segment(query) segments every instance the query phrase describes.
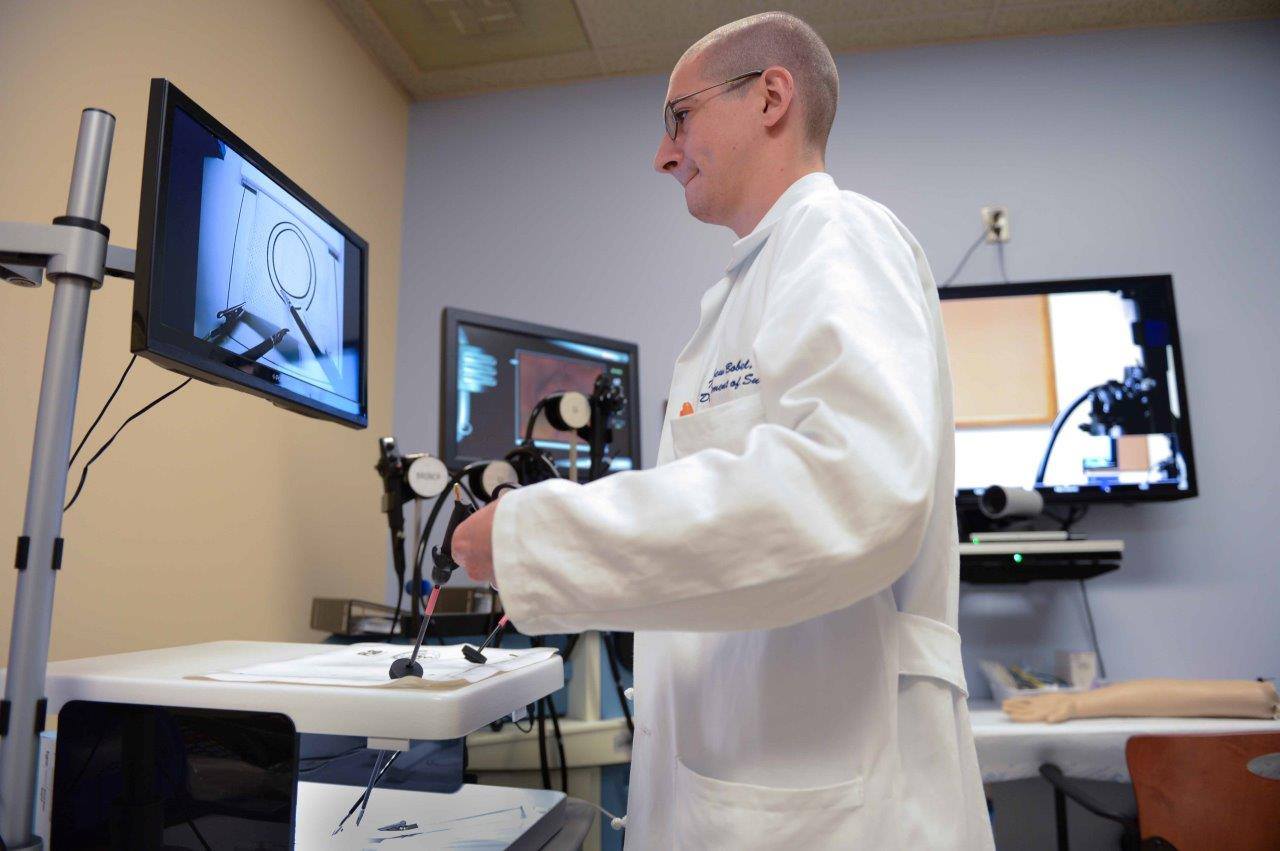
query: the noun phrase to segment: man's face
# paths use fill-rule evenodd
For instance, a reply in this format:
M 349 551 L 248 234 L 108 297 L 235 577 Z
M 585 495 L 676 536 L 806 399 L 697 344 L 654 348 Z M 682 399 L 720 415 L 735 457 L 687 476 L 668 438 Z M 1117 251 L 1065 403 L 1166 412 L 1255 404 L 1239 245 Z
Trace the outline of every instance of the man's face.
M 688 209 L 695 218 L 711 224 L 727 224 L 742 200 L 744 186 L 750 171 L 748 157 L 756 133 L 761 132 L 757 122 L 752 122 L 749 101 L 740 89 L 756 82 L 752 79 L 711 90 L 675 104 L 675 113 L 682 118 L 675 141 L 663 133 L 654 162 L 655 170 L 671 175 L 682 184 Z M 672 74 L 664 103 L 722 81 L 706 79 L 700 69 L 701 64 L 695 56 L 678 64 Z

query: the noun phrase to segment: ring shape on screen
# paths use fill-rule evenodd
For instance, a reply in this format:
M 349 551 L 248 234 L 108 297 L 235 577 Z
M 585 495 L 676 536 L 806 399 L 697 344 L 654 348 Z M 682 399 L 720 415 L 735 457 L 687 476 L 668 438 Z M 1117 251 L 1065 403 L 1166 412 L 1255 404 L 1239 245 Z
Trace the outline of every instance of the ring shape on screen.
M 267 249 L 268 261 L 267 265 L 273 287 L 285 302 L 299 309 L 306 309 L 315 295 L 316 283 L 316 269 L 313 253 L 306 237 L 294 223 L 281 221 L 273 227 L 268 239 Z

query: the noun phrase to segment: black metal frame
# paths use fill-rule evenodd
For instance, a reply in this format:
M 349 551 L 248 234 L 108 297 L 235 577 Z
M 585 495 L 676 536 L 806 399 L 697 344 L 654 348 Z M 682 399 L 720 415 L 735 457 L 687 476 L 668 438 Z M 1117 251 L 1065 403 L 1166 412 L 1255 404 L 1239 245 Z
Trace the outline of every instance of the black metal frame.
M 151 83 L 138 228 L 131 341 L 131 351 L 174 371 L 208 382 L 245 391 L 304 415 L 334 421 L 358 429 L 368 426 L 368 243 L 245 142 L 165 78 L 153 78 Z M 341 234 L 360 251 L 360 365 L 359 414 L 352 414 L 296 393 L 266 380 L 157 339 L 154 327 L 162 324 L 158 311 L 160 294 L 150 278 L 163 242 L 165 224 L 161 211 L 168 188 L 169 146 L 174 110 L 180 108 Z
M 631 359 L 628 372 L 627 403 L 631 439 L 628 451 L 635 468 L 641 467 L 639 368 L 638 344 L 456 308 L 447 307 L 442 311 L 441 350 L 439 456 L 452 473 L 468 462 L 459 460 L 451 426 L 457 415 L 457 395 L 456 388 L 457 360 L 456 337 L 458 325 L 465 324 L 525 335 L 569 340 L 591 346 L 627 352 Z
M 1187 465 L 1187 490 L 1181 490 L 1175 485 L 1151 485 L 1144 491 L 1136 485 L 1113 485 L 1108 492 L 1092 489 L 1076 492 L 1057 492 L 1050 486 L 1036 487 L 1046 504 L 1071 504 L 1161 502 L 1196 497 L 1198 492 L 1187 391 L 1187 376 L 1183 366 L 1180 333 L 1177 320 L 1172 275 L 1160 275 L 1023 282 L 1008 284 L 980 284 L 942 287 L 937 291 L 942 300 L 1120 290 L 1147 287 L 1162 289 L 1169 305 L 1170 333 L 1173 363 L 1178 379 L 1177 396 L 1180 414 L 1177 433 L 1179 446 Z M 960 509 L 977 509 L 979 497 L 973 489 L 957 489 L 957 504 Z
M 1117 811 L 1095 798 L 1080 781 L 1066 776 L 1056 764 L 1046 763 L 1039 766 L 1039 773 L 1053 787 L 1055 808 L 1055 831 L 1058 851 L 1069 851 L 1069 840 L 1066 801 L 1069 798 L 1094 815 L 1118 823 L 1122 829 L 1120 845 L 1122 851 L 1137 851 L 1141 844 L 1137 811 Z

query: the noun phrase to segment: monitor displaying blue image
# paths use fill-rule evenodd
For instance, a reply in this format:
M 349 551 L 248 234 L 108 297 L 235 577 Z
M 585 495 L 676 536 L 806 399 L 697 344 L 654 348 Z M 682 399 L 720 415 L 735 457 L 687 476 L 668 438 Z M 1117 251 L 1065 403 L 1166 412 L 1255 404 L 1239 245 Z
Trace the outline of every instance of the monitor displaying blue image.
M 263 395 L 294 410 L 360 427 L 367 422 L 365 376 L 366 244 L 291 181 L 164 80 L 154 81 L 135 302 L 134 350 L 175 370 Z

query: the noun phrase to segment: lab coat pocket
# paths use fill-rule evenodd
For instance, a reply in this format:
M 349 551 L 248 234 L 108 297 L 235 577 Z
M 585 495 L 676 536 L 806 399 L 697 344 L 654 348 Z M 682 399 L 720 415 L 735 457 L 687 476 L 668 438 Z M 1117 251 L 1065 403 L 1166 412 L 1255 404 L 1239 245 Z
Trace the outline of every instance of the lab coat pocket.
M 715 448 L 739 454 L 745 450 L 748 433 L 755 426 L 763 422 L 764 416 L 763 405 L 758 392 L 722 403 L 693 414 L 671 419 L 671 435 L 674 458 L 680 458 L 704 449 Z
M 675 830 L 676 848 L 682 851 L 705 851 L 709 849 L 778 849 L 849 848 L 865 834 L 860 813 L 865 797 L 862 777 L 834 785 L 812 788 L 776 788 L 721 781 L 696 773 L 677 758 Z M 830 843 L 813 846 L 814 837 L 825 837 Z

